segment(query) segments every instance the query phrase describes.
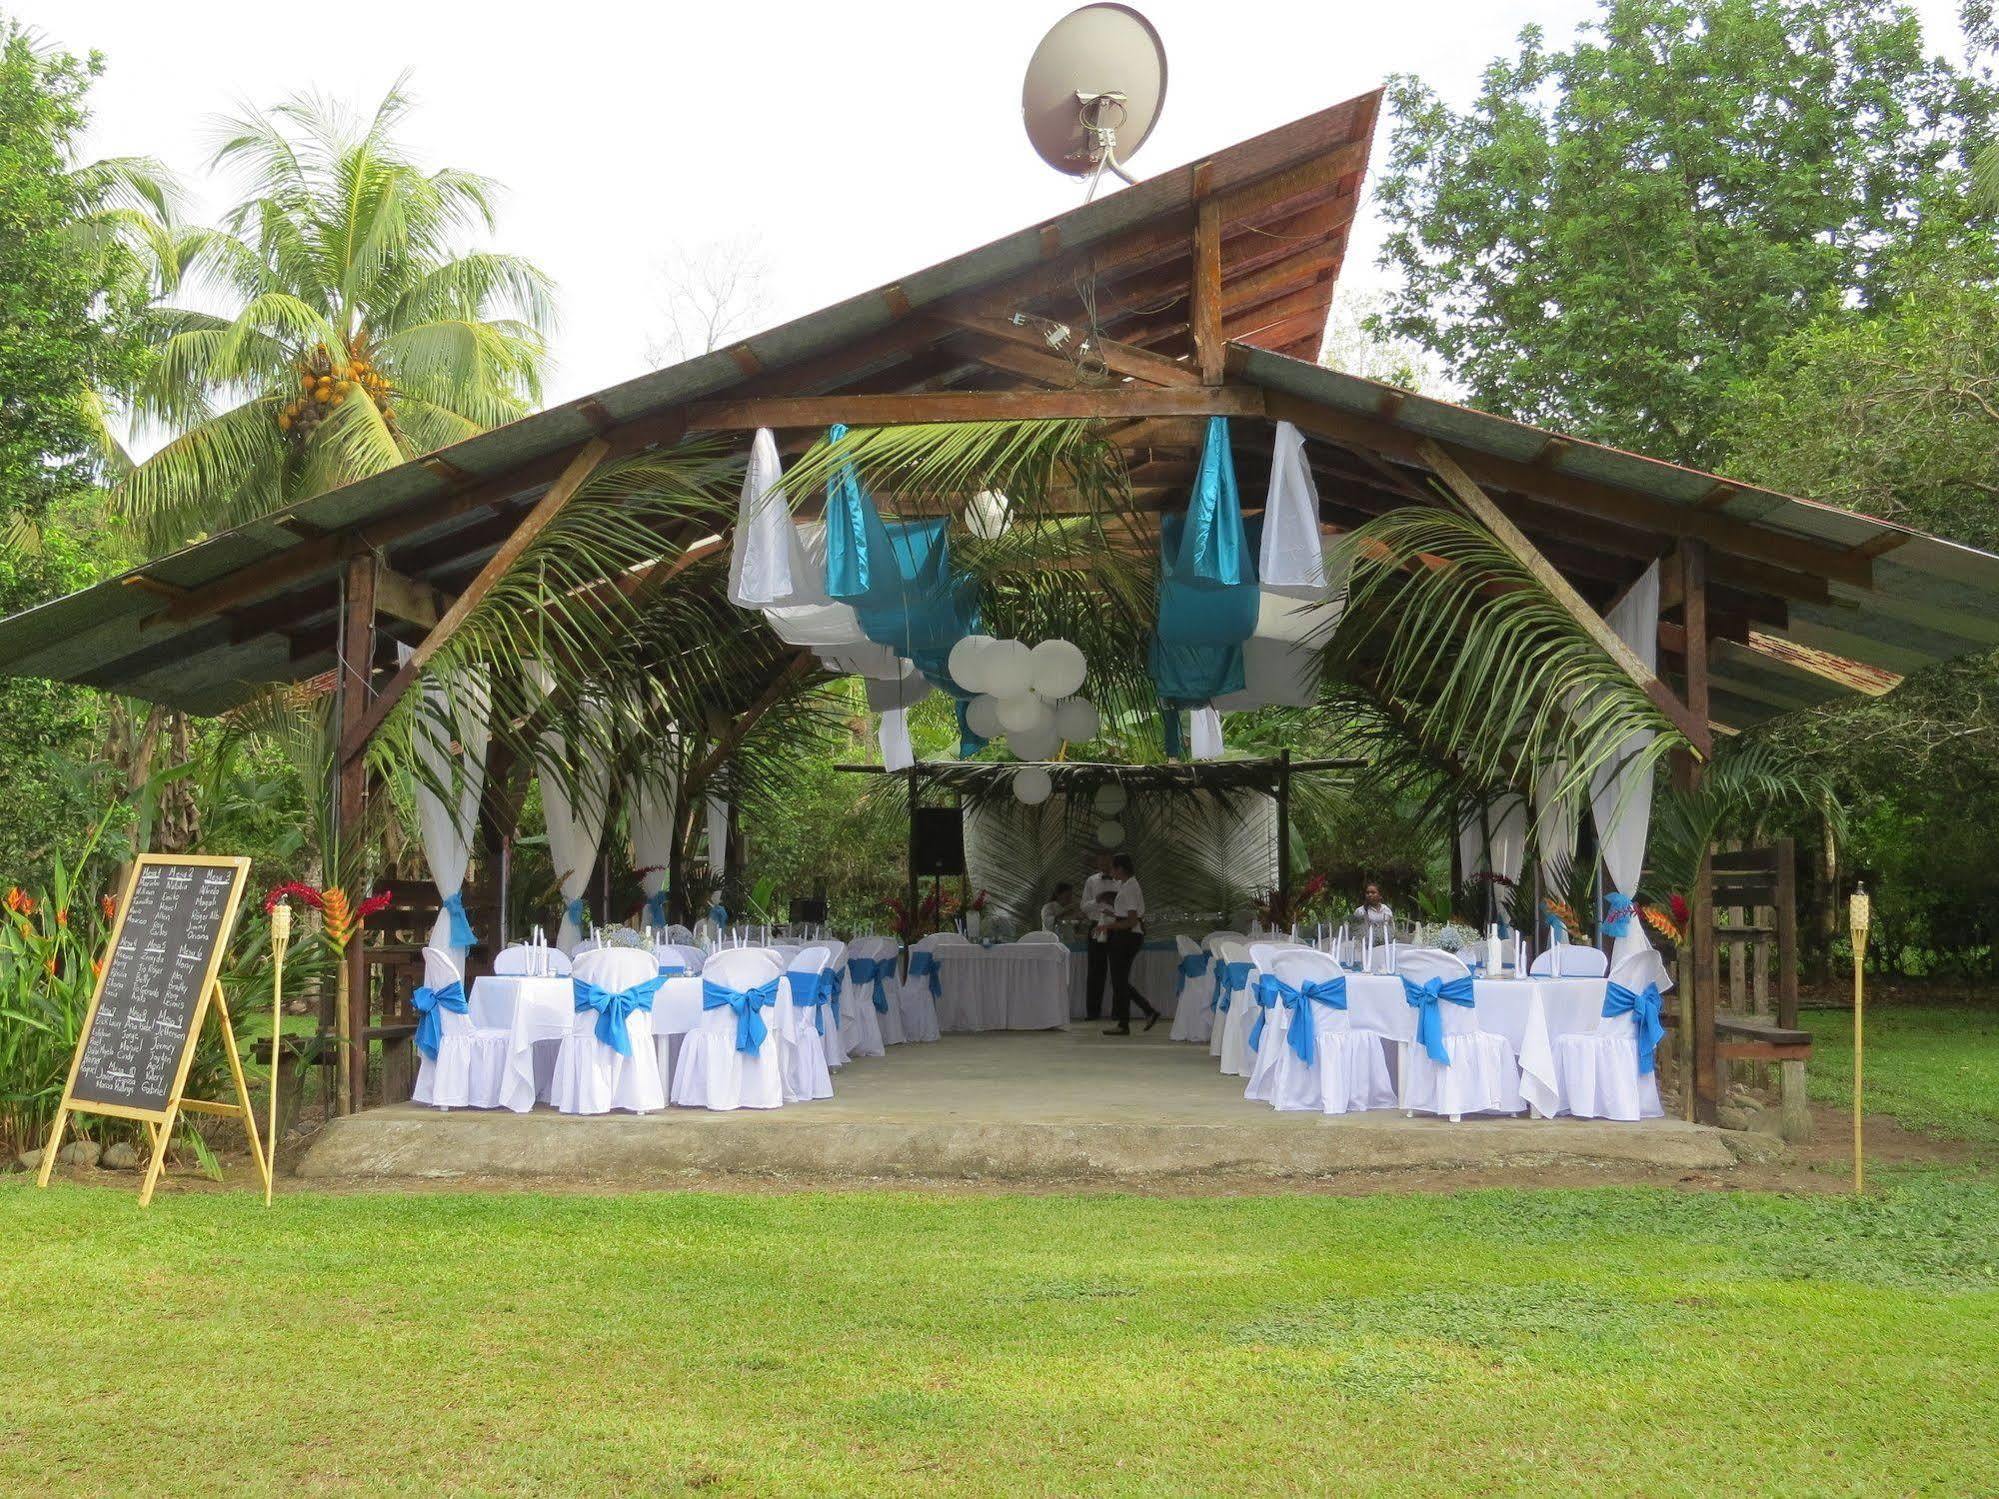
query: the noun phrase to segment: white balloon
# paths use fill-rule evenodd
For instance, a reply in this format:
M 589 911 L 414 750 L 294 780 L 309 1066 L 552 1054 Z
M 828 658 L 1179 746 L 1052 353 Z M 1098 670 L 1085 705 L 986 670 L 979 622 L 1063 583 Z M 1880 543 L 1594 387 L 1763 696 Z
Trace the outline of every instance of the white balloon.
M 978 492 L 965 506 L 963 517 L 969 531 L 976 537 L 986 540 L 995 540 L 1006 531 L 1010 520 L 1011 501 L 1003 494 L 993 489 Z
M 1100 787 L 1093 798 L 1093 805 L 1098 812 L 1107 816 L 1113 816 L 1125 808 L 1128 801 L 1127 793 L 1121 785 L 1115 782 L 1109 782 Z
M 947 659 L 947 670 L 954 682 L 967 691 L 978 692 L 987 690 L 988 683 L 984 680 L 991 655 L 991 650 L 997 643 L 989 636 L 974 634 L 962 638 L 953 645 Z
M 1024 760 L 1045 760 L 1051 758 L 1059 747 L 1060 741 L 1050 726 L 1039 730 L 1008 734 L 1007 747 L 1018 758 Z
M 966 715 L 967 725 L 979 738 L 990 740 L 999 737 L 1003 731 L 998 716 L 998 700 L 987 694 L 972 698 L 967 705 Z
M 1031 650 L 1032 682 L 1035 692 L 1052 699 L 1071 696 L 1082 688 L 1087 674 L 1087 661 L 1081 649 L 1066 639 L 1051 639 L 1038 644 Z
M 977 669 L 983 674 L 978 689 L 1002 698 L 1026 694 L 1032 687 L 1031 657 L 1028 648 L 1018 640 L 997 641 L 989 648 L 981 652 Z
M 1036 733 L 1052 725 L 1052 712 L 1044 701 L 1031 692 L 1001 697 L 998 701 L 997 715 L 1000 725 L 1011 734 L 1024 733 Z
M 1080 742 L 1094 739 L 1101 728 L 1099 713 L 1087 699 L 1072 697 L 1056 706 L 1053 725 L 1060 738 L 1072 742 Z
M 1096 831 L 1097 840 L 1100 846 L 1109 849 L 1115 849 L 1122 845 L 1125 839 L 1126 831 L 1123 824 L 1115 819 L 1107 819 L 1099 824 Z
M 1046 770 L 1038 766 L 1030 766 L 1014 774 L 1012 781 L 1012 790 L 1017 800 L 1026 805 L 1038 805 L 1046 801 L 1052 793 L 1053 787 L 1052 778 Z

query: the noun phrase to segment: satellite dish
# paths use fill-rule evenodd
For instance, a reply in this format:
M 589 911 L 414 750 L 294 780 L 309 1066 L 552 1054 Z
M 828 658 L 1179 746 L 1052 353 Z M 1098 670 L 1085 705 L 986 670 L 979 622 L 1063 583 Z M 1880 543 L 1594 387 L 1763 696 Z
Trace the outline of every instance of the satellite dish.
M 1089 4 L 1062 18 L 1042 39 L 1028 65 L 1022 96 L 1023 119 L 1031 144 L 1044 161 L 1066 175 L 1090 178 L 1092 197 L 1106 168 L 1128 183 L 1136 181 L 1121 164 L 1136 154 L 1152 131 L 1164 102 L 1167 77 L 1165 52 L 1158 33 L 1140 13 L 1125 4 Z

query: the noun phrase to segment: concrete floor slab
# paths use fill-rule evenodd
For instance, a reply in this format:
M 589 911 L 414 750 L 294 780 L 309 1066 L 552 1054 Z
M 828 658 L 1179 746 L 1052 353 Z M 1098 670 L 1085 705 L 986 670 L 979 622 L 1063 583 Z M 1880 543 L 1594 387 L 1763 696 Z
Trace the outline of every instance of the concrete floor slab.
M 1279 1112 L 1242 1098 L 1243 1081 L 1221 1076 L 1204 1048 L 1169 1042 L 1164 1032 L 1113 1039 L 1081 1026 L 1070 1031 L 952 1035 L 933 1045 L 896 1047 L 885 1058 L 857 1060 L 835 1075 L 835 1099 L 775 1110 L 720 1113 L 675 1108 L 653 1116 L 564 1117 L 544 1107 L 529 1114 L 390 1106 L 332 1122 L 301 1159 L 301 1177 L 348 1182 L 469 1178 L 598 1185 L 681 1184 L 704 1175 L 832 1182 L 975 1180 L 1024 1184 L 1283 1183 L 1356 1172 L 1435 1171 L 1515 1174 L 1522 1185 L 1553 1170 L 1578 1166 L 1673 1171 L 1727 1170 L 1736 1160 L 1717 1130 L 1670 1119 L 1629 1124 L 1579 1120 L 1481 1119 L 1457 1123 L 1381 1112 L 1333 1117 Z

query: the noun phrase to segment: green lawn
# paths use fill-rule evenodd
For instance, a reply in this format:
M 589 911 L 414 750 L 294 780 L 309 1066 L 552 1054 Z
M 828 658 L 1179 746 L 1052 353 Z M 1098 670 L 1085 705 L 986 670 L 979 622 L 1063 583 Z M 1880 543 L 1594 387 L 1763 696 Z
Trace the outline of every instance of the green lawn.
M 1866 1104 L 1868 1111 L 1893 1114 L 1904 1127 L 1930 1134 L 1999 1144 L 1999 1006 L 1939 1005 L 1870 1006 L 1866 1021 Z M 1810 1094 L 1815 1100 L 1849 1105 L 1852 1086 L 1852 1019 L 1850 1011 L 1802 1011 L 1800 1022 L 1814 1037 L 1814 1056 L 1807 1070 Z
M 891 1493 L 913 1491 L 1190 1493 L 1973 1492 L 1999 1470 L 1999 1184 L 1925 1173 L 1900 1177 L 1870 1200 L 1635 1189 L 1219 1199 L 906 1194 L 284 1195 L 271 1212 L 246 1193 L 167 1195 L 141 1214 L 129 1189 L 0 1184 L 0 1363 L 9 1375 L 0 1435 L 0 1493 L 238 1491 Z

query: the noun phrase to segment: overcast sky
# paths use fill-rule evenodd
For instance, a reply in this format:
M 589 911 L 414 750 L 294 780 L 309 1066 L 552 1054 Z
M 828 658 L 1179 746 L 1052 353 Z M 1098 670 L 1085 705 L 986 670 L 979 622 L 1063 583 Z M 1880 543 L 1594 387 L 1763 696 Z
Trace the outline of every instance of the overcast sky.
M 769 265 L 769 323 L 785 320 L 936 262 L 1081 202 L 1082 187 L 1044 167 L 1028 148 L 1019 119 L 1020 77 L 1040 35 L 1077 0 L 847 0 L 840 4 L 736 0 L 723 4 L 402 0 L 358 8 L 255 0 L 0 0 L 53 43 L 105 53 L 108 70 L 93 92 L 92 155 L 155 154 L 201 187 L 204 213 L 230 200 L 201 177 L 213 115 L 242 101 L 263 104 L 311 88 L 370 107 L 405 68 L 419 104 L 405 134 L 423 160 L 486 173 L 506 186 L 496 247 L 528 255 L 557 281 L 562 315 L 551 399 L 574 397 L 641 373 L 662 325 L 660 263 L 675 247 L 740 236 L 760 244 Z M 1319 0 L 1139 0 L 1167 45 L 1171 80 L 1162 120 L 1133 169 L 1148 176 L 1376 86 L 1390 73 L 1414 72 L 1457 101 L 1469 95 L 1484 64 L 1532 22 L 1560 41 L 1595 8 L 1585 0 L 1409 0 L 1373 7 Z M 1363 219 L 1342 284 L 1379 284 L 1377 227 Z M 1958 52 L 1951 0 L 1919 0 L 1933 51 Z

